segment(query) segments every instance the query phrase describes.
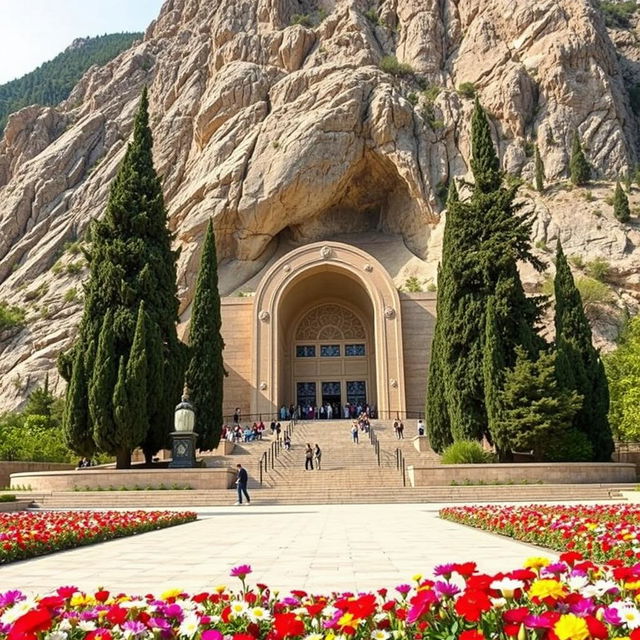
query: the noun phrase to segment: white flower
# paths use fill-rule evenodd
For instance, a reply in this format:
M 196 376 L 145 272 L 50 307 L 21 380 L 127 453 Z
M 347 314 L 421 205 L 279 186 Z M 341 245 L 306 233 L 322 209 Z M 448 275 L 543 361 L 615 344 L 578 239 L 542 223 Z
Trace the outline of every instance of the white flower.
M 179 634 L 191 638 L 195 636 L 199 629 L 199 625 L 200 621 L 198 617 L 194 614 L 188 614 L 183 620 L 178 630 Z
M 210 615 L 209 617 L 211 621 L 211 623 L 215 625 L 216 624 L 220 622 L 221 618 L 220 616 L 216 615 Z
M 323 640 L 324 635 L 317 633 L 312 633 L 305 636 L 303 640 Z
M 524 582 L 506 577 L 504 579 L 498 580 L 493 581 L 490 586 L 493 589 L 501 591 L 503 596 L 508 599 L 513 598 L 514 591 L 518 589 L 522 589 L 524 586 Z
M 78 623 L 78 628 L 83 631 L 88 632 L 93 631 L 97 628 L 95 623 L 93 621 L 89 620 L 83 620 Z
M 371 632 L 371 639 L 374 640 L 388 640 L 389 637 L 390 639 L 390 635 L 387 631 L 379 629 L 377 629 Z
M 142 608 L 146 606 L 142 600 L 138 599 L 132 599 L 130 600 L 124 600 L 117 605 L 125 609 Z
M 388 618 L 388 614 L 385 612 L 379 612 L 375 614 L 374 614 L 373 618 L 376 623 L 378 623 L 383 620 L 387 618 Z
M 571 591 L 580 591 L 586 587 L 589 583 L 589 579 L 585 576 L 579 575 L 575 575 L 567 578 L 566 583 Z
M 501 609 L 505 607 L 507 604 L 507 600 L 504 598 L 490 598 L 493 608 L 497 609 Z
M 592 598 L 596 597 L 598 592 L 597 588 L 593 584 L 589 584 L 580 590 L 580 594 L 585 598 Z
M 239 617 L 243 616 L 248 609 L 248 605 L 246 602 L 237 600 L 230 603 L 231 615 L 233 617 Z
M 595 582 L 593 586 L 596 590 L 596 596 L 600 597 L 604 596 L 607 592 L 612 591 L 618 592 L 618 585 L 614 581 L 610 580 L 606 580 L 600 579 Z
M 260 621 L 269 620 L 270 618 L 270 614 L 267 610 L 260 606 L 256 606 L 249 609 L 247 616 L 251 622 L 255 623 L 259 623 Z
M 67 632 L 61 631 L 52 631 L 45 636 L 45 640 L 67 640 L 68 636 Z
M 337 608 L 331 605 L 328 605 L 323 608 L 322 612 L 322 616 L 329 618 L 331 618 L 338 612 Z
M 610 605 L 610 607 L 616 609 L 621 619 L 623 624 L 625 624 L 627 628 L 632 629 L 640 628 L 640 612 L 631 601 L 625 601 L 615 602 Z
M 179 605 L 183 611 L 190 611 L 194 609 L 197 605 L 193 600 L 178 599 L 175 604 Z
M 10 624 L 14 622 L 19 618 L 27 613 L 32 609 L 36 607 L 36 600 L 29 598 L 16 603 L 6 611 L 0 618 L 0 622 L 6 624 Z
M 291 612 L 299 616 L 305 616 L 307 613 L 307 609 L 304 607 L 298 607 L 294 609 Z
M 61 631 L 70 631 L 73 627 L 72 622 L 71 624 L 70 620 L 65 618 L 59 623 L 58 628 Z

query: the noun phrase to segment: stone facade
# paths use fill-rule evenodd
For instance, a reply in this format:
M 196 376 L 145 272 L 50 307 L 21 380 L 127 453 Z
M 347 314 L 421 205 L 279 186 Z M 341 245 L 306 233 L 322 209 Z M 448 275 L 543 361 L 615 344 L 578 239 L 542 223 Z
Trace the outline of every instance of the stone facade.
M 225 366 L 229 376 L 225 380 L 224 415 L 231 416 L 237 406 L 247 419 L 269 419 L 282 405 L 311 403 L 315 405 L 328 400 L 342 406 L 347 402 L 365 401 L 376 407 L 381 418 L 407 414 L 415 415 L 423 411 L 430 344 L 435 322 L 435 293 L 400 294 L 388 270 L 369 252 L 346 242 L 328 241 L 308 244 L 294 249 L 274 260 L 256 282 L 255 295 L 248 297 L 223 297 L 222 310 Z

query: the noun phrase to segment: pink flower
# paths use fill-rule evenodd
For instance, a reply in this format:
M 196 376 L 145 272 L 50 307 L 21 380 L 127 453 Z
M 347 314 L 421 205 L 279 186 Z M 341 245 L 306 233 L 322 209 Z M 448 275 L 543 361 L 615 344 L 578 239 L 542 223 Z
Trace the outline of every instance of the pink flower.
M 222 633 L 216 630 L 207 630 L 202 633 L 201 639 L 202 637 L 202 640 L 223 640 L 223 636 Z
M 233 577 L 237 577 L 243 580 L 248 574 L 252 573 L 251 565 L 240 565 L 231 569 L 230 576 Z

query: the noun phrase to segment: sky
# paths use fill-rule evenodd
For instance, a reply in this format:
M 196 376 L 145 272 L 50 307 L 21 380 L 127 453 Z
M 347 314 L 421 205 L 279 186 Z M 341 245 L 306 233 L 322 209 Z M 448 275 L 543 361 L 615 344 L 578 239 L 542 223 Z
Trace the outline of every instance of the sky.
M 125 31 L 144 31 L 148 25 L 159 13 L 163 0 L 0 0 L 0 84 L 23 75 L 60 53 L 76 38 Z

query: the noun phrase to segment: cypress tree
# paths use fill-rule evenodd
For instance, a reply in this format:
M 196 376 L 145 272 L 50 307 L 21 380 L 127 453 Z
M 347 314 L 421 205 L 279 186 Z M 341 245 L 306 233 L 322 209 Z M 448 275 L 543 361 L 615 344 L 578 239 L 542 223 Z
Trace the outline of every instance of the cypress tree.
M 557 358 L 556 367 L 557 377 L 561 386 L 570 391 L 574 390 L 583 397 L 582 407 L 576 414 L 574 421 L 575 428 L 584 432 L 593 447 L 593 461 L 610 461 L 614 448 L 613 439 L 608 420 L 609 398 L 608 385 L 600 355 L 593 345 L 591 329 L 585 314 L 580 294 L 576 286 L 560 242 L 558 242 L 556 261 L 555 294 L 555 323 Z
M 471 137 L 472 151 L 471 166 L 475 182 L 475 189 L 485 193 L 495 191 L 501 187 L 502 175 L 500 171 L 499 162 L 492 140 L 488 121 L 484 110 L 480 104 L 479 100 L 476 96 L 474 110 L 472 118 Z
M 109 395 L 113 398 L 119 364 L 122 358 L 129 363 L 140 300 L 145 300 L 147 348 L 153 351 L 147 354 L 147 392 L 140 402 L 147 409 L 138 414 L 142 432 L 147 435 L 141 440 L 148 459 L 166 443 L 173 426 L 173 410 L 181 395 L 186 363 L 186 347 L 178 341 L 176 330 L 178 307 L 176 280 L 176 253 L 171 248 L 171 235 L 167 228 L 167 218 L 160 182 L 153 165 L 152 150 L 152 136 L 149 124 L 147 93 L 144 89 L 135 119 L 133 136 L 117 174 L 113 181 L 104 217 L 93 223 L 91 230 L 91 249 L 86 253 L 92 274 L 85 288 L 85 306 L 78 339 L 70 355 L 59 360 L 60 371 L 69 379 L 77 350 L 85 352 L 85 372 L 95 377 L 97 354 L 91 351 L 91 344 L 98 344 L 103 319 L 108 312 L 112 312 L 114 373 Z M 92 382 L 89 386 L 89 413 L 94 433 L 100 433 L 98 445 L 106 452 L 116 455 L 120 440 L 114 440 L 103 433 L 105 429 L 114 427 L 112 421 L 105 426 L 95 424 L 94 416 L 105 411 L 91 407 L 93 400 L 102 394 L 91 393 Z M 119 464 L 126 464 L 121 450 Z M 78 431 L 70 427 L 70 433 Z
M 538 192 L 542 193 L 544 189 L 544 178 L 545 178 L 543 161 L 540 154 L 538 145 L 535 145 L 535 187 Z
M 63 418 L 63 433 L 66 445 L 76 453 L 82 456 L 91 457 L 95 451 L 95 444 L 93 440 L 89 422 L 87 376 L 84 365 L 84 355 L 80 350 L 76 350 L 76 358 L 73 364 L 73 375 L 69 384 Z
M 617 181 L 614 194 L 613 209 L 614 215 L 620 222 L 627 223 L 630 219 L 630 211 L 628 198 L 623 189 L 619 181 Z
M 224 344 L 221 334 L 220 296 L 218 290 L 217 259 L 213 226 L 210 220 L 206 233 L 195 292 L 190 330 L 191 361 L 186 374 L 186 382 L 195 412 L 199 449 L 209 450 L 217 447 L 221 436 L 224 370 L 222 353 Z
M 579 137 L 576 131 L 573 138 L 571 158 L 570 159 L 570 178 L 572 183 L 579 186 L 589 183 L 591 171 L 590 166 L 585 157 Z

